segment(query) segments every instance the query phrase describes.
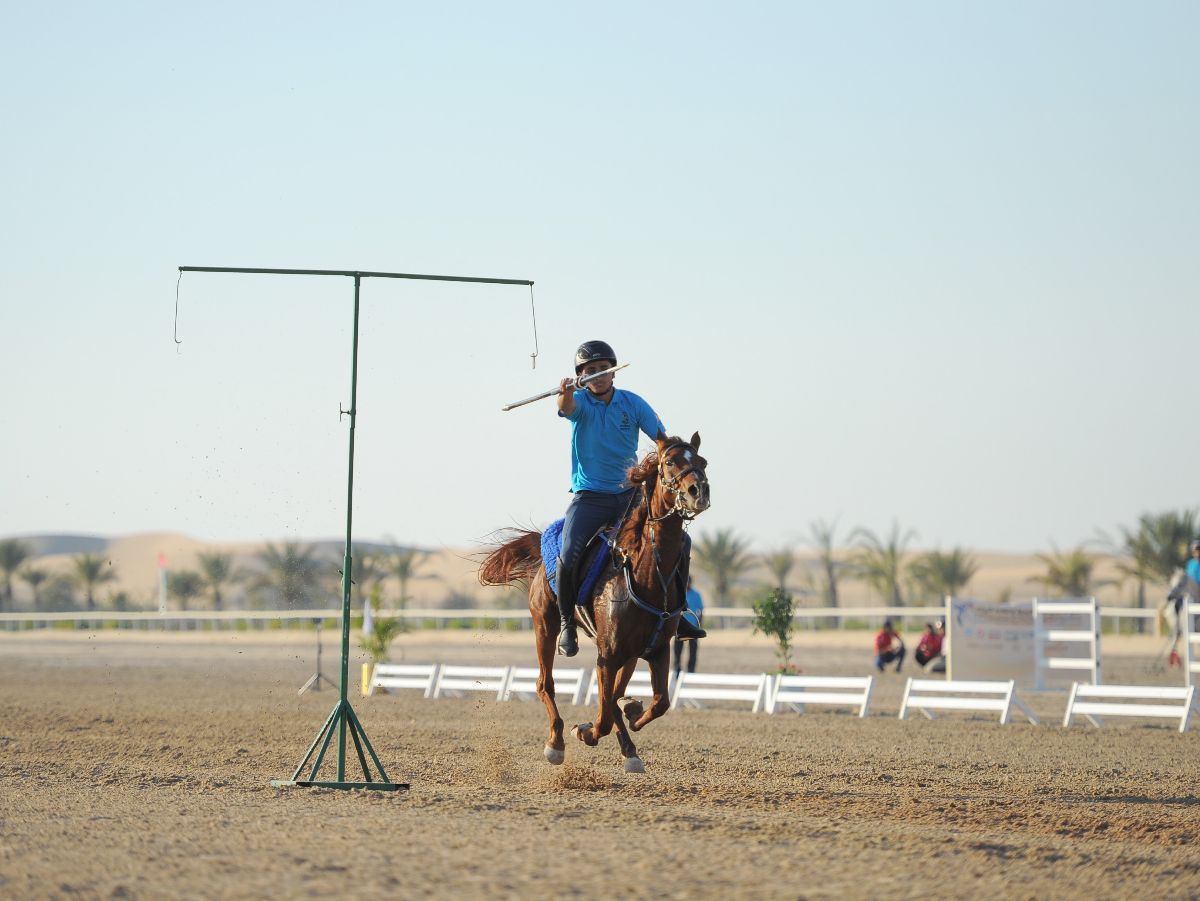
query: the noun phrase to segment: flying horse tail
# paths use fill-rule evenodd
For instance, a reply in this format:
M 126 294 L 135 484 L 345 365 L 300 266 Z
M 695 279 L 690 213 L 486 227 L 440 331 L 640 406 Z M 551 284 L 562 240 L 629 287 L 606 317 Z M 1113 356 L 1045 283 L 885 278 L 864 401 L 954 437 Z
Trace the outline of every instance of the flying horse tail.
M 505 536 L 512 536 L 489 553 L 480 566 L 478 573 L 480 584 L 487 586 L 511 585 L 516 582 L 529 581 L 535 577 L 542 564 L 541 553 L 541 532 L 518 529 L 506 531 Z

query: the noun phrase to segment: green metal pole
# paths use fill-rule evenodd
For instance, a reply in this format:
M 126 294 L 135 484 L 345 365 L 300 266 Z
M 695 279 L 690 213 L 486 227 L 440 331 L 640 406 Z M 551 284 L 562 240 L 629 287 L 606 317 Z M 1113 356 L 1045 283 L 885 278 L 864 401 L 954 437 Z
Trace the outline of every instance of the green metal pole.
M 340 702 L 344 708 L 348 702 L 347 694 L 351 604 L 352 541 L 353 495 L 355 435 L 357 408 L 357 366 L 358 354 L 361 275 L 354 274 L 354 308 L 353 323 L 349 442 L 349 461 L 348 468 L 346 533 L 343 568 L 342 652 L 341 657 Z M 347 719 L 343 714 L 339 722 L 339 742 L 337 762 L 337 778 L 339 782 L 345 780 L 346 734 Z
M 407 783 L 390 783 L 377 755 L 350 704 L 347 695 L 349 657 L 354 457 L 357 404 L 357 371 L 361 278 L 390 278 L 509 285 L 533 286 L 533 281 L 524 280 L 341 270 L 179 266 L 179 272 L 241 273 L 331 276 L 352 276 L 355 280 L 350 410 L 350 421 L 346 532 L 343 565 L 342 646 L 339 700 L 290 780 L 272 780 L 272 786 L 302 785 L 335 788 L 365 788 L 383 790 L 408 789 Z M 336 782 L 317 781 L 317 775 L 333 735 L 333 722 L 337 719 L 338 747 Z M 348 728 L 354 741 L 358 758 L 364 770 L 364 783 L 345 782 L 346 737 Z M 363 752 L 364 746 L 379 771 L 380 782 L 372 782 Z M 321 747 L 307 781 L 299 778 L 319 743 Z

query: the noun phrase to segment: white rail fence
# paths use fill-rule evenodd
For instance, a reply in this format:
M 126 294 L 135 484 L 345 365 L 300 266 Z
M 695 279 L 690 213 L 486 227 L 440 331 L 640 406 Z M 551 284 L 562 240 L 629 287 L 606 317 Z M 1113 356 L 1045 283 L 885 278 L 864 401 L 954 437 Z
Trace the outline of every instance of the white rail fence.
M 672 689 L 672 709 L 677 709 L 686 702 L 686 706 L 700 708 L 705 700 L 717 700 L 751 702 L 754 714 L 765 709 L 773 680 L 768 674 L 725 674 L 682 672 Z
M 1111 685 L 1104 686 L 1073 683 L 1063 722 L 1063 727 L 1069 727 L 1074 716 L 1083 715 L 1093 726 L 1100 727 L 1103 723 L 1102 716 L 1120 716 L 1179 719 L 1179 732 L 1186 732 L 1190 715 L 1195 711 L 1195 686 L 1174 687 Z
M 875 677 L 843 677 L 752 674 L 683 673 L 668 685 L 671 709 L 704 708 L 703 701 L 750 704 L 750 712 L 778 713 L 790 708 L 802 713 L 810 703 L 855 708 L 860 719 L 868 715 Z M 406 690 L 419 691 L 428 700 L 482 693 L 498 702 L 536 698 L 537 668 L 513 666 L 478 666 L 434 663 L 430 664 L 377 664 L 364 679 L 363 695 Z M 1105 716 L 1177 719 L 1179 732 L 1186 732 L 1192 713 L 1200 714 L 1196 687 L 1073 684 L 1067 703 L 1062 727 L 1070 727 L 1073 717 L 1082 716 L 1099 728 Z M 1040 720 L 1017 693 L 1014 681 L 941 680 L 908 678 L 899 710 L 900 720 L 916 709 L 929 719 L 936 719 L 934 711 L 999 713 L 999 724 L 1006 725 L 1017 712 L 1035 726 Z M 598 700 L 598 688 L 594 669 L 586 680 L 584 668 L 563 668 L 554 671 L 556 696 L 560 704 L 590 705 Z M 649 672 L 641 668 L 634 673 L 624 695 L 647 699 L 653 696 Z
M 781 710 L 786 706 L 798 713 L 803 713 L 808 704 L 856 707 L 860 718 L 868 715 L 875 677 L 830 677 L 791 675 L 780 675 L 775 678 L 768 698 L 767 713 L 774 713 Z
M 575 705 L 581 704 L 587 684 L 584 668 L 562 668 L 554 667 L 553 678 L 556 702 L 561 703 L 568 701 Z M 536 667 L 513 667 L 503 700 L 512 700 L 514 696 L 524 700 L 536 698 L 537 682 L 540 670 Z
M 362 693 L 372 694 L 377 689 L 421 689 L 425 698 L 432 697 L 440 668 L 440 664 L 378 664 L 373 669 L 368 684 Z
M 908 678 L 898 717 L 904 720 L 910 709 L 917 709 L 929 719 L 934 719 L 933 710 L 987 711 L 1000 713 L 1000 724 L 1007 724 L 1014 710 L 1018 711 L 1034 725 L 1038 725 L 1038 720 L 1031 710 L 1016 694 L 1015 681 L 963 681 L 922 680 Z
M 277 625 L 286 629 L 311 626 L 314 621 L 340 623 L 341 608 L 293 610 L 154 611 L 113 611 L 109 610 L 54 612 L 0 612 L 0 629 L 14 631 L 29 629 L 70 628 L 96 629 L 109 626 L 137 629 L 164 629 L 186 631 L 213 629 L 262 629 Z M 379 616 L 394 617 L 420 624 L 430 623 L 437 629 L 467 624 L 528 629 L 532 627 L 530 613 L 525 609 L 425 608 L 380 610 Z M 805 608 L 795 612 L 794 619 L 799 627 L 814 627 L 823 621 L 831 620 L 844 627 L 847 621 L 875 626 L 886 618 L 922 621 L 944 616 L 947 608 L 939 605 L 915 607 L 861 607 Z M 749 608 L 713 607 L 705 611 L 706 628 L 749 628 L 755 615 Z M 1098 610 L 1100 618 L 1120 620 L 1156 620 L 1156 610 L 1122 607 L 1103 607 Z M 1193 660 L 1200 654 L 1200 649 L 1194 649 Z M 362 612 L 354 611 L 353 618 L 358 619 Z
M 494 695 L 497 702 L 504 699 L 513 667 L 509 666 L 486 666 L 442 665 L 435 680 L 432 697 L 436 699 L 444 696 L 461 696 L 467 693 L 482 693 Z

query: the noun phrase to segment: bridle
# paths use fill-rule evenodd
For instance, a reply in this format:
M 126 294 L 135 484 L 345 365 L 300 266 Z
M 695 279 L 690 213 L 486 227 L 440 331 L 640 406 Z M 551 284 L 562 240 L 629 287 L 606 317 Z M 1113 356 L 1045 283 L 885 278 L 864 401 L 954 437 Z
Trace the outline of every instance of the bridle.
M 686 448 L 695 453 L 690 444 L 681 441 L 664 448 L 659 454 L 658 467 L 658 480 L 665 491 L 673 495 L 673 500 L 666 513 L 659 517 L 651 517 L 652 522 L 662 521 L 672 515 L 678 515 L 686 524 L 697 516 L 699 511 L 689 511 L 684 504 L 683 482 L 689 475 L 698 474 L 700 482 L 707 486 L 707 476 L 704 468 L 693 460 L 672 477 L 667 474 L 667 465 L 673 465 L 669 461 L 670 452 L 679 448 Z M 650 514 L 650 503 L 649 492 L 646 492 L 647 513 Z
M 660 451 L 657 469 L 658 480 L 666 492 L 673 494 L 673 501 L 665 513 L 657 517 L 652 515 L 651 494 L 643 481 L 642 491 L 646 512 L 651 550 L 655 574 L 663 593 L 664 609 L 657 608 L 638 597 L 634 591 L 629 555 L 616 545 L 615 540 L 611 544 L 613 551 L 620 554 L 628 597 L 636 607 L 649 614 L 657 620 L 654 630 L 641 656 L 647 658 L 657 645 L 659 638 L 667 624 L 681 615 L 686 608 L 686 602 L 672 612 L 664 608 L 670 595 L 670 585 L 675 579 L 684 557 L 681 553 L 669 575 L 664 576 L 658 545 L 656 524 L 674 515 L 679 516 L 685 529 L 700 511 L 689 511 L 684 505 L 683 481 L 691 474 L 698 473 L 704 485 L 708 485 L 704 467 L 693 461 L 673 476 L 667 475 L 668 455 L 675 449 L 685 447 L 695 453 L 688 442 L 677 442 Z

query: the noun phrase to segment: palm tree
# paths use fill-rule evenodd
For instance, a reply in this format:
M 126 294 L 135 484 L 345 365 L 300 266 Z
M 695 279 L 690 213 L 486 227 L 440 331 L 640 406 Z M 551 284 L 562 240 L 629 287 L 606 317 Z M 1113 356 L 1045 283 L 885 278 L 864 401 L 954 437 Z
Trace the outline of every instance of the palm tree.
M 748 552 L 749 543 L 735 535 L 732 529 L 718 530 L 711 536 L 707 535 L 701 536 L 694 546 L 694 556 L 697 567 L 710 576 L 714 583 L 714 589 L 719 606 L 727 605 L 730 586 L 736 579 L 752 565 L 752 559 Z
M 969 553 L 959 548 L 955 548 L 948 552 L 937 550 L 929 552 L 919 557 L 910 564 L 908 571 L 914 583 L 923 594 L 941 599 L 947 596 L 954 596 L 967 585 L 979 569 L 979 564 Z
M 1093 581 L 1092 574 L 1097 559 L 1080 547 L 1065 552 L 1052 545 L 1053 549 L 1052 554 L 1036 554 L 1037 558 L 1045 564 L 1045 570 L 1041 575 L 1030 577 L 1027 581 L 1041 583 L 1045 591 L 1057 590 L 1067 597 L 1087 597 L 1091 595 L 1094 588 L 1113 583 L 1109 580 Z
M 222 610 L 224 606 L 224 589 L 242 580 L 242 573 L 235 569 L 233 554 L 215 551 L 213 552 L 198 552 L 196 558 L 202 583 L 202 591 L 207 590 L 211 597 L 213 610 Z
M 3 573 L 3 594 L 0 598 L 0 610 L 11 610 L 13 605 L 12 577 L 26 560 L 32 555 L 32 550 L 28 544 L 17 539 L 5 539 L 0 541 L 0 569 Z
M 851 532 L 850 541 L 858 547 L 852 558 L 852 564 L 856 576 L 878 592 L 885 601 L 890 600 L 892 606 L 905 606 L 901 587 L 904 573 L 904 558 L 907 545 L 918 534 L 913 530 L 907 530 L 902 535 L 898 523 L 894 521 L 891 532 L 885 541 L 869 530 L 861 527 Z
M 72 557 L 73 570 L 72 575 L 75 584 L 84 590 L 86 601 L 86 610 L 91 611 L 96 609 L 94 597 L 96 586 L 116 580 L 116 575 L 111 565 L 111 561 L 107 561 L 99 554 L 83 553 Z
M 1120 525 L 1121 541 L 1117 544 L 1102 533 L 1100 542 L 1119 556 L 1115 566 L 1125 580 L 1132 579 L 1136 584 L 1136 599 L 1138 608 L 1146 608 L 1146 585 L 1152 582 L 1166 583 L 1172 580 L 1176 570 L 1185 564 L 1188 556 L 1187 547 L 1190 540 L 1196 534 L 1198 513 L 1194 510 L 1184 510 L 1177 513 L 1173 511 L 1159 514 L 1141 514 L 1135 531 Z M 1144 632 L 1146 628 L 1145 620 L 1137 620 L 1138 632 Z
M 763 555 L 763 562 L 774 578 L 774 587 L 778 589 L 780 593 L 787 594 L 787 579 L 796 562 L 795 553 L 791 547 L 786 546 Z
M 277 546 L 269 542 L 257 556 L 264 569 L 253 577 L 251 584 L 254 589 L 266 591 L 273 595 L 277 607 L 293 608 L 310 606 L 320 587 L 319 566 L 315 547 L 297 542 L 284 542 Z
M 824 577 L 823 593 L 826 606 L 835 607 L 839 606 L 838 593 L 838 572 L 843 566 L 835 558 L 834 551 L 836 520 L 832 523 L 828 523 L 824 520 L 818 520 L 810 523 L 810 540 L 815 549 Z
M 1197 532 L 1200 515 L 1195 509 L 1177 512 L 1171 511 L 1159 514 L 1142 514 L 1134 531 L 1120 526 L 1121 540 L 1119 546 L 1109 541 L 1104 542 L 1128 559 L 1117 563 L 1120 572 L 1138 581 L 1138 607 L 1145 607 L 1145 582 L 1169 582 L 1177 569 L 1185 564 L 1188 558 L 1188 544 Z
M 352 603 L 355 596 L 361 600 L 363 594 L 382 581 L 388 573 L 379 557 L 353 545 L 352 550 L 351 577 Z
M 186 611 L 190 602 L 202 594 L 206 586 L 206 579 L 199 572 L 188 570 L 170 573 L 168 580 L 168 591 L 179 600 L 181 610 Z
M 402 548 L 396 545 L 389 555 L 382 561 L 381 566 L 386 575 L 394 576 L 398 580 L 399 590 L 398 607 L 403 608 L 409 599 L 407 586 L 411 579 L 420 578 L 419 570 L 422 563 L 427 558 L 427 552 L 414 548 Z
M 33 609 L 36 611 L 41 609 L 41 602 L 40 589 L 43 583 L 49 578 L 49 574 L 46 570 L 29 565 L 25 565 L 18 573 L 19 577 L 30 586 L 33 596 Z

